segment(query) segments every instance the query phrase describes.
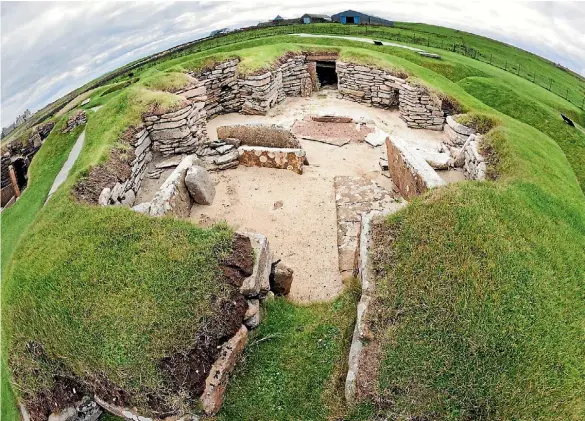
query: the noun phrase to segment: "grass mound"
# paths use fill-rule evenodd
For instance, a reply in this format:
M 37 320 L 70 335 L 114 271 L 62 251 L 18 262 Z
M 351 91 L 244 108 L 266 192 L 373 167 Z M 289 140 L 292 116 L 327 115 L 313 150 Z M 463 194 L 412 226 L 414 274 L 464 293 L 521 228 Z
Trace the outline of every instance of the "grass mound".
M 142 86 L 133 86 L 117 95 L 98 113 L 90 113 L 86 129 L 86 143 L 67 180 L 43 209 L 36 208 L 36 219 L 22 236 L 3 277 L 3 330 L 10 368 L 19 396 L 24 400 L 34 420 L 45 418 L 52 409 L 65 406 L 83 393 L 95 393 L 114 403 L 136 406 L 144 413 L 171 413 L 196 404 L 204 380 L 220 344 L 241 326 L 246 304 L 234 287 L 225 283 L 220 262 L 232 249 L 233 233 L 228 227 L 218 226 L 209 230 L 200 229 L 187 222 L 164 218 L 153 219 L 122 208 L 89 206 L 76 201 L 71 194 L 72 187 L 98 166 L 110 160 L 110 151 L 120 146 L 120 136 L 130 127 L 138 124 L 142 113 L 154 109 L 167 111 L 182 103 L 182 99 L 172 94 L 149 90 Z M 40 201 L 47 193 L 33 178 L 27 194 L 37 193 Z M 37 156 L 51 150 L 43 147 Z M 82 128 L 69 135 L 76 138 Z M 192 364 L 182 356 L 190 356 Z M 197 367 L 199 375 L 191 375 Z M 45 156 L 46 164 L 53 162 Z
M 472 128 L 481 134 L 486 134 L 497 125 L 497 121 L 491 116 L 479 113 L 472 112 L 472 113 L 463 114 L 456 117 L 455 120 L 459 123 L 468 127 Z
M 557 142 L 571 164 L 582 188 L 585 191 L 585 143 L 585 133 L 574 127 L 567 125 L 562 119 L 559 112 L 526 93 L 520 91 L 507 84 L 492 79 L 478 78 L 469 78 L 458 82 L 465 90 L 491 107 L 513 118 L 536 128 L 549 136 Z

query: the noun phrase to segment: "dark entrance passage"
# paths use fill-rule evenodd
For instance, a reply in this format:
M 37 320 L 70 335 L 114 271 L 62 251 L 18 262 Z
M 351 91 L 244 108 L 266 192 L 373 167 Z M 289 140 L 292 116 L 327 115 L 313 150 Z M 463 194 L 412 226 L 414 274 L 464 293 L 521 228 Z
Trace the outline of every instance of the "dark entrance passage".
M 334 61 L 316 61 L 316 70 L 318 79 L 321 87 L 328 86 L 337 87 L 338 80 Z
M 18 158 L 13 161 L 12 165 L 14 170 L 17 181 L 18 186 L 21 191 L 26 187 L 27 183 L 27 174 L 28 166 L 25 158 Z

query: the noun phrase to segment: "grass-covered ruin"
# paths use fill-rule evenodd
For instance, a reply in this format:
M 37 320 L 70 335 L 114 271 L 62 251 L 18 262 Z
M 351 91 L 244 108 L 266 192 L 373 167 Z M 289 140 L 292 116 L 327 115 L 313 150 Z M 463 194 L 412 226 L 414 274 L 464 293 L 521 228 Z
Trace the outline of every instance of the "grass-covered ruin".
M 371 254 L 376 280 L 374 300 L 368 315 L 374 338 L 366 361 L 368 377 L 356 403 L 349 404 L 343 400 L 343 384 L 359 292 L 356 280 L 348 281 L 344 293 L 328 304 L 295 305 L 282 298 L 264 304 L 264 321 L 250 335 L 242 363 L 234 370 L 219 419 L 451 419 L 581 419 L 585 417 L 585 334 L 582 327 L 585 316 L 585 131 L 585 111 L 542 88 L 513 74 L 462 55 L 430 47 L 426 50 L 441 54 L 441 60 L 421 56 L 412 51 L 348 40 L 272 34 L 269 27 L 261 38 L 245 40 L 242 33 L 235 43 L 160 59 L 91 92 L 86 125 L 64 134 L 60 130 L 73 110 L 61 117 L 30 165 L 28 188 L 16 204 L 2 213 L 2 418 L 18 419 L 17 397 L 38 420 L 49 415 L 55 402 L 69 404 L 73 396 L 60 394 L 63 384 L 77 386 L 80 393 L 114 399 L 154 416 L 199 410 L 192 384 L 176 384 L 177 372 L 163 363 L 173 356 L 192 352 L 201 334 L 214 325 L 216 347 L 235 332 L 227 314 L 236 314 L 238 328 L 243 316 L 236 289 L 223 281 L 222 265 L 233 250 L 233 228 L 223 224 L 204 229 L 182 219 L 147 217 L 124 207 L 100 206 L 79 201 L 73 191 L 96 167 L 107 165 L 114 151 L 123 155 L 127 131 L 142 124 L 143 113 L 177 111 L 185 101 L 175 93 L 189 85 L 193 74 L 229 59 L 238 58 L 237 75 L 259 75 L 291 53 L 335 53 L 340 61 L 386 70 L 458 106 L 458 122 L 481 133 L 488 160 L 488 180 L 453 183 L 410 200 L 407 206 L 374 227 Z M 468 41 L 519 60 L 552 77 L 561 71 L 550 63 L 495 41 L 464 34 Z M 44 207 L 45 198 L 53 180 L 83 129 L 87 142 L 65 183 Z M 562 72 L 565 82 L 585 86 L 581 78 Z M 579 127 L 569 127 L 559 116 L 560 111 L 572 118 Z M 428 27 L 448 37 L 461 36 L 448 29 Z

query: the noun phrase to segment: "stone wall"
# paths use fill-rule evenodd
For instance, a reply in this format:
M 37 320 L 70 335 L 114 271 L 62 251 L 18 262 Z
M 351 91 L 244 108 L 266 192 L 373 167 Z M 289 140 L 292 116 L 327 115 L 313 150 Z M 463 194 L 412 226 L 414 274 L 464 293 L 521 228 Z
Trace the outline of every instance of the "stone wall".
M 481 137 L 471 134 L 463 147 L 461 152 L 464 162 L 463 166 L 465 177 L 470 180 L 486 180 L 487 163 L 485 157 L 481 155 L 480 151 Z
M 65 128 L 62 131 L 63 133 L 67 133 L 73 130 L 74 128 L 87 122 L 87 116 L 85 110 L 81 109 L 75 113 L 68 118 Z
M 205 110 L 207 114 L 207 118 L 211 118 L 217 114 L 233 112 L 240 112 L 242 104 L 239 92 L 238 80 L 236 75 L 237 65 L 240 60 L 236 58 L 219 63 L 214 66 L 199 73 L 192 73 L 190 74 L 202 82 L 206 89 Z
M 398 106 L 401 117 L 410 128 L 422 128 L 434 130 L 442 130 L 445 119 L 441 101 L 432 98 L 425 88 L 415 86 L 406 82 L 406 80 L 391 74 L 383 70 L 355 64 L 337 61 L 336 67 L 339 91 L 343 98 L 362 103 L 382 108 L 392 108 Z
M 205 101 L 201 100 L 191 102 L 180 110 L 160 115 L 147 115 L 143 117 L 144 123 L 147 130 L 153 143 L 153 150 L 164 155 L 187 153 L 192 153 L 196 151 L 199 146 L 207 141 Z M 193 87 L 192 91 L 195 98 L 201 99 L 202 87 Z
M 403 84 L 399 92 L 400 100 L 399 108 L 401 117 L 407 124 L 408 128 L 421 128 L 440 131 L 443 130 L 443 126 L 445 121 L 445 114 L 442 110 L 442 105 L 439 101 L 432 98 L 426 89 L 407 84 Z
M 99 198 L 99 204 L 103 206 L 112 205 L 120 205 L 133 206 L 135 201 L 136 196 L 140 187 L 148 164 L 152 159 L 152 142 L 146 128 L 143 129 L 134 135 L 134 153 L 135 157 L 131 163 L 131 173 L 129 178 L 123 181 L 119 181 L 111 188 L 106 187 L 102 191 Z
M 313 91 L 314 81 L 312 74 L 315 74 L 315 62 L 306 62 L 306 56 L 302 55 L 290 57 L 279 67 L 282 73 L 282 81 L 284 94 L 287 96 L 306 97 L 311 95 Z
M 336 69 L 338 77 L 338 86 L 340 94 L 345 98 L 354 101 L 382 108 L 389 108 L 398 106 L 399 100 L 399 90 L 405 81 L 385 71 L 377 69 L 345 62 L 336 61 Z
M 243 78 L 239 79 L 239 91 L 242 102 L 241 112 L 244 114 L 257 115 L 263 115 L 267 113 L 269 109 L 281 102 L 285 99 L 285 95 L 283 87 L 283 79 L 281 69 L 272 70 L 259 75 L 250 75 Z
M 389 171 L 391 179 L 405 199 L 417 196 L 432 188 L 444 185 L 445 183 L 428 163 L 421 157 L 412 153 L 408 148 L 407 143 L 396 137 L 389 137 L 386 141 L 387 154 Z

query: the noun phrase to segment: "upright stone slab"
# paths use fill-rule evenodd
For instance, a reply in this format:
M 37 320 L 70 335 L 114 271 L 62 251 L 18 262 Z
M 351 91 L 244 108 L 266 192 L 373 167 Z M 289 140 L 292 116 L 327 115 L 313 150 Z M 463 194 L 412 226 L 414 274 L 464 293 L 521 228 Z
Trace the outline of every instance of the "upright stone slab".
M 241 233 L 250 238 L 252 246 L 254 250 L 255 261 L 252 275 L 245 279 L 239 291 L 245 296 L 249 298 L 254 298 L 267 293 L 270 289 L 270 283 L 269 279 L 271 270 L 271 260 L 268 240 L 264 235 L 256 233 Z

